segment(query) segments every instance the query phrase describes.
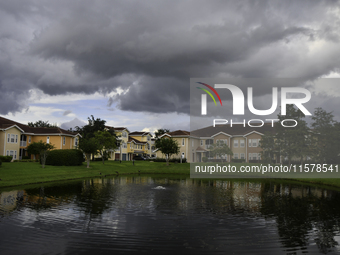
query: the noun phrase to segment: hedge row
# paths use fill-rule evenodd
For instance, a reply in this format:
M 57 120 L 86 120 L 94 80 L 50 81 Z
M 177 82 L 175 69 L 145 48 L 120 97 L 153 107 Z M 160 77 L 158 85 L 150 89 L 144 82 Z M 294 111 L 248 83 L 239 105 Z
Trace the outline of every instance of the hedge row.
M 11 162 L 12 160 L 12 156 L 0 156 L 0 160 L 3 162 Z
M 81 165 L 83 161 L 84 163 L 84 158 L 83 154 L 80 150 L 76 149 L 60 149 L 58 150 L 53 150 L 49 152 L 46 162 L 46 165 L 63 166 L 72 166 Z
M 155 159 L 149 159 L 149 161 L 160 162 L 166 162 L 166 159 L 164 158 L 157 158 Z M 180 158 L 172 158 L 168 160 L 170 161 L 168 162 L 172 162 L 176 163 L 175 162 L 179 163 L 180 162 Z M 187 162 L 186 158 L 183 158 L 182 161 L 182 163 L 186 163 Z

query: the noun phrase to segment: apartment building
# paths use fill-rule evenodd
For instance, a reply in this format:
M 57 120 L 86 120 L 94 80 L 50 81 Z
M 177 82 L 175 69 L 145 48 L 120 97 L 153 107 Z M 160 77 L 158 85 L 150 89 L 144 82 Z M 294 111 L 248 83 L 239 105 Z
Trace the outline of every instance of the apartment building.
M 228 145 L 233 152 L 232 156 L 228 155 L 222 156 L 222 159 L 230 162 L 233 159 L 243 159 L 247 162 L 254 160 L 261 160 L 261 154 L 260 141 L 262 136 L 267 133 L 272 133 L 273 129 L 270 124 L 265 124 L 261 127 L 250 127 L 248 126 L 244 127 L 243 124 L 223 125 L 217 125 L 195 130 L 191 132 L 180 130 L 169 132 L 160 137 L 171 137 L 175 139 L 180 146 L 180 153 L 172 157 L 181 157 L 186 158 L 188 162 L 202 162 L 203 156 L 212 159 L 209 153 L 209 148 L 212 144 L 216 144 L 222 142 Z M 157 157 L 164 157 L 159 150 L 156 150 Z
M 0 155 L 7 156 L 12 156 L 14 160 L 19 159 L 23 159 L 21 158 L 28 155 L 27 148 L 31 143 L 36 142 L 42 141 L 54 145 L 56 149 L 71 149 L 77 147 L 80 135 L 76 133 L 65 130 L 58 127 L 54 128 L 28 127 L 30 126 L 23 124 L 1 117 L 0 118 Z M 34 158 L 33 154 L 31 158 Z
M 105 128 L 109 129 L 113 128 L 119 142 L 119 147 L 114 151 L 110 151 L 110 160 L 117 160 L 128 161 L 132 160 L 136 156 L 153 156 L 154 139 L 152 137 L 151 133 L 147 132 L 141 131 L 130 132 L 126 127 L 110 127 L 108 126 Z

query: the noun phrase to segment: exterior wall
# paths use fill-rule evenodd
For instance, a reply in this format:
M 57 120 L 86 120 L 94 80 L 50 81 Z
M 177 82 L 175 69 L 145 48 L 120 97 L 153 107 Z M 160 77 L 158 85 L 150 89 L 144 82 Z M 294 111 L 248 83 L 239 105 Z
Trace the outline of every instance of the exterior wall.
M 41 141 L 43 142 L 47 142 L 47 137 L 50 137 L 49 144 L 51 144 L 55 146 L 55 149 L 62 149 L 62 143 L 61 136 L 57 135 L 36 135 L 32 136 L 32 143 Z M 69 148 L 68 146 L 67 148 Z M 64 149 L 66 149 L 65 147 Z
M 260 135 L 256 133 L 253 133 L 247 136 L 246 135 L 247 141 L 247 152 L 246 159 L 247 157 L 247 162 L 249 162 L 249 153 L 253 154 L 252 155 L 256 153 L 258 155 L 262 150 L 259 145 L 259 140 L 261 139 L 261 135 Z M 257 145 L 255 148 L 252 143 L 252 146 L 249 146 L 249 139 L 257 139 Z M 258 157 L 257 155 L 257 159 L 259 159 Z M 252 157 L 253 159 L 253 156 Z
M 113 151 L 111 151 L 111 158 L 108 160 L 115 160 L 116 158 L 120 160 L 123 160 L 123 154 L 126 154 L 126 160 L 128 160 L 128 156 L 127 156 L 129 152 L 129 148 L 130 144 L 128 144 L 129 134 L 130 133 L 126 130 L 118 130 L 120 131 L 115 131 L 115 133 L 117 136 L 119 141 L 121 141 L 121 146 L 117 148 Z M 123 131 L 125 134 L 125 136 L 123 136 Z M 126 144 L 126 146 L 122 145 L 125 144 Z M 115 155 L 118 154 L 118 156 Z
M 214 144 L 216 144 L 218 140 L 223 140 L 225 141 L 226 139 L 227 143 L 227 144 L 229 147 L 230 148 L 231 141 L 232 139 L 231 140 L 230 136 L 224 134 L 220 134 L 218 135 L 214 137 L 213 136 Z M 230 161 L 231 158 L 229 154 L 227 157 L 227 161 Z
M 5 138 L 5 131 L 0 131 L 0 155 L 5 155 L 4 152 L 4 147 L 6 139 Z
M 241 157 L 242 152 L 244 155 L 244 159 L 246 159 L 246 146 L 247 146 L 246 142 L 246 138 L 242 137 L 233 137 L 231 140 L 231 145 L 230 147 L 235 155 L 236 152 L 238 155 L 238 159 L 242 158 Z M 241 142 L 239 141 L 243 140 L 244 142 L 244 147 L 241 147 Z M 238 141 L 238 145 L 236 148 L 235 145 L 234 140 Z M 233 157 L 234 159 L 234 156 Z
M 7 155 L 7 151 L 11 151 L 16 152 L 16 158 L 13 157 L 13 159 L 19 159 L 20 140 L 21 132 L 15 127 L 13 127 L 3 132 L 3 143 L 1 144 L 0 145 L 2 151 L 2 155 Z M 15 137 L 15 139 L 14 143 L 8 142 L 7 139 L 8 134 L 14 135 L 17 136 L 17 141 Z

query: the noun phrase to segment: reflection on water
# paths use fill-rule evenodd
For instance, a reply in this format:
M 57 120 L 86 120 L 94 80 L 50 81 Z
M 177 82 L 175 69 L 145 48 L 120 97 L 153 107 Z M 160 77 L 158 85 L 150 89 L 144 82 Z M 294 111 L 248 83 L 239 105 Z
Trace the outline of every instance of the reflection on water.
M 87 180 L 55 186 L 48 186 L 0 193 L 0 254 L 92 254 L 96 253 L 121 254 L 144 252 L 150 254 L 168 253 L 209 254 L 215 253 L 232 254 L 294 254 L 313 253 L 336 254 L 340 252 L 339 245 L 340 193 L 336 191 L 302 185 L 266 181 L 258 182 L 219 180 L 196 180 L 182 177 L 178 178 L 169 178 L 142 176 L 119 177 Z

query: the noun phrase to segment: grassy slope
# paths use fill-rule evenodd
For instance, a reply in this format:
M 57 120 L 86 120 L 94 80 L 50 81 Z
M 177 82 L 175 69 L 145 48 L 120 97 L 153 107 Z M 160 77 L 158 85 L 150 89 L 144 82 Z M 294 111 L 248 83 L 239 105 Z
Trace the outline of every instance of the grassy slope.
M 91 162 L 90 168 L 88 170 L 85 165 L 73 167 L 61 166 L 48 166 L 44 169 L 37 163 L 18 162 L 12 163 L 3 163 L 0 169 L 0 187 L 5 187 L 22 185 L 36 183 L 67 180 L 83 178 L 96 177 L 107 175 L 117 175 L 116 171 L 120 174 L 139 174 L 138 170 L 142 174 L 184 174 L 189 175 L 190 173 L 189 164 L 172 164 L 168 166 L 164 163 L 136 161 L 134 166 L 131 162 L 125 161 L 121 163 L 113 161 L 106 161 L 104 165 L 100 162 Z M 321 178 L 317 179 L 299 179 L 299 181 L 340 187 L 340 179 L 324 179 Z
M 104 165 L 100 162 L 91 162 L 89 170 L 84 163 L 82 166 L 47 166 L 43 169 L 39 163 L 25 162 L 3 163 L 0 169 L 0 187 L 14 186 L 35 183 L 66 180 L 82 178 L 97 177 L 108 175 L 117 175 L 116 171 L 120 174 L 136 174 L 140 173 L 145 174 L 165 173 L 170 174 L 190 174 L 189 164 L 172 164 L 167 167 L 165 163 L 136 161 L 134 166 L 131 162 L 126 161 L 121 163 L 113 161 L 106 161 Z

